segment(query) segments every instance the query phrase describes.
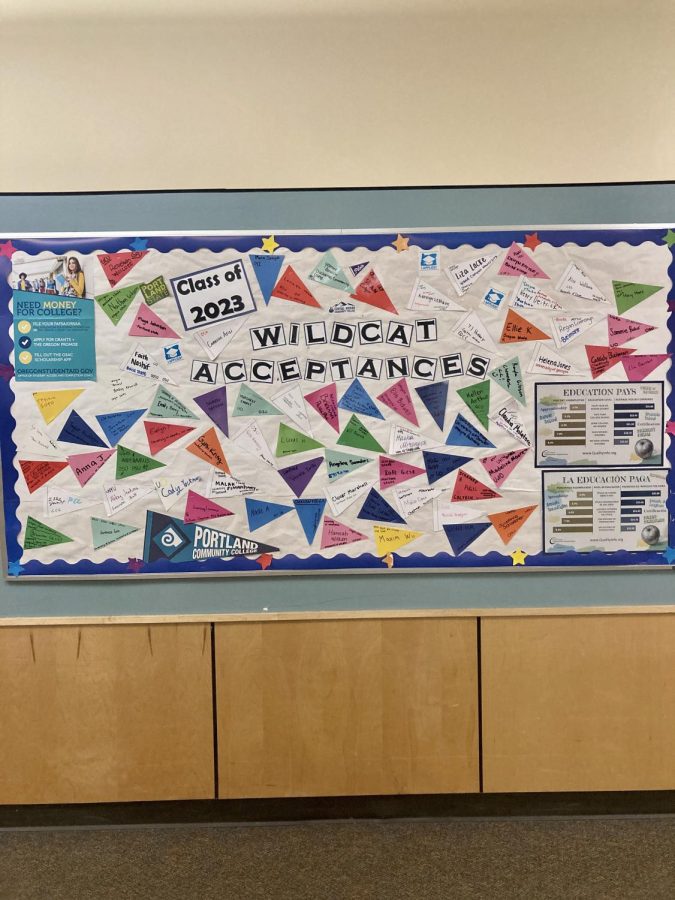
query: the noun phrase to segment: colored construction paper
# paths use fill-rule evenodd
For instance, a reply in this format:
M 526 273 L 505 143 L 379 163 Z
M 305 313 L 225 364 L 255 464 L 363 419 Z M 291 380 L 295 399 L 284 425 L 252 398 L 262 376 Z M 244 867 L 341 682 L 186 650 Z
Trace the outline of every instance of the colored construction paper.
M 419 424 L 408 385 L 407 380 L 403 377 L 392 385 L 382 393 L 377 396 L 377 399 L 418 428 Z
M 32 550 L 73 541 L 73 539 L 28 515 L 25 532 L 23 538 L 23 546 L 24 550 Z
M 59 441 L 87 446 L 107 447 L 105 443 L 82 418 L 74 409 L 69 415 L 58 436 Z
M 260 254 L 249 254 L 249 258 L 255 275 L 266 305 L 269 304 L 273 289 L 275 285 L 284 260 L 284 255 L 275 255 L 267 253 Z
M 379 456 L 379 469 L 380 489 L 385 489 L 391 487 L 420 475 L 425 474 L 425 469 L 396 459 L 392 459 L 386 456 Z
M 398 528 L 387 526 L 381 526 L 375 525 L 373 528 L 377 557 L 381 557 L 388 553 L 395 552 L 422 536 L 425 532 Z
M 129 331 L 129 335 L 135 337 L 172 338 L 179 338 L 180 336 L 146 304 L 141 302 Z
M 486 471 L 496 487 L 500 487 L 513 471 L 518 464 L 528 452 L 527 448 L 497 454 L 482 458 L 479 461 Z
M 358 514 L 357 518 L 386 522 L 393 522 L 405 524 L 405 521 L 391 505 L 373 488 L 371 488 Z
M 173 423 L 144 421 L 144 425 L 149 448 L 152 456 L 184 437 L 191 432 L 195 430 L 194 426 L 189 426 L 177 425 Z
M 162 385 L 160 385 L 157 390 L 148 413 L 149 416 L 160 418 L 180 418 L 197 419 L 198 417 L 189 409 L 178 398 Z
M 67 462 L 52 460 L 19 460 L 19 464 L 27 486 L 29 493 L 33 493 L 53 478 L 69 465 Z
M 288 265 L 280 279 L 271 292 L 271 296 L 301 304 L 307 306 L 321 308 L 319 303 L 299 277 L 292 266 Z
M 117 452 L 116 473 L 116 479 L 120 480 L 158 468 L 162 467 L 166 464 L 118 444 Z
M 33 397 L 46 424 L 50 423 L 56 419 L 60 413 L 64 411 L 79 395 L 83 393 L 83 389 L 68 389 L 64 390 L 42 391 L 33 392 Z
M 348 292 L 353 289 L 345 274 L 336 259 L 332 251 L 326 251 L 308 277 L 311 280 L 319 284 L 339 290 Z
M 531 278 L 548 279 L 549 277 L 524 249 L 513 242 L 510 247 L 504 260 L 498 272 L 499 275 L 516 276 L 527 276 Z
M 367 391 L 363 386 L 359 379 L 355 378 L 342 396 L 338 404 L 339 408 L 350 412 L 375 418 L 384 419 L 384 417 L 371 398 Z
M 526 401 L 523 381 L 519 358 L 514 357 L 488 373 L 492 379 L 522 405 L 526 406 Z
M 383 453 L 384 449 L 373 436 L 361 421 L 353 414 L 337 440 L 337 445 L 347 446 L 358 449 L 379 453 Z
M 462 469 L 461 468 L 458 472 L 453 491 L 452 498 L 452 502 L 466 502 L 480 500 L 485 500 L 499 498 L 501 495 Z
M 129 307 L 133 301 L 141 286 L 139 283 L 121 288 L 96 296 L 95 300 L 114 325 L 117 326 Z
M 198 437 L 184 449 L 223 472 L 229 474 L 230 470 L 221 444 L 214 427 L 211 427 L 203 434 Z
M 509 309 L 505 320 L 500 338 L 500 343 L 507 343 L 549 340 L 550 336 L 512 309 Z
M 147 305 L 151 306 L 163 299 L 170 297 L 170 292 L 163 276 L 160 275 L 148 282 L 140 285 L 140 289 L 143 297 Z
M 306 452 L 310 450 L 324 448 L 323 444 L 282 422 L 280 423 L 275 454 L 278 457 Z
M 508 544 L 525 522 L 537 508 L 537 504 L 533 505 L 487 515 L 503 543 Z
M 374 269 L 371 269 L 361 281 L 350 296 L 354 299 L 381 310 L 397 314 L 397 311 Z
M 335 383 L 332 382 L 304 396 L 304 398 L 319 414 L 327 423 L 332 429 L 339 433 L 339 418 L 337 396 L 337 389 Z
M 586 345 L 586 352 L 591 373 L 593 380 L 616 365 L 623 357 L 634 353 L 635 349 L 625 348 L 617 348 L 605 347 L 597 345 Z
M 429 485 L 433 484 L 450 473 L 454 471 L 464 464 L 470 462 L 471 458 L 469 457 L 431 451 L 423 451 L 424 464 L 427 472 L 427 477 Z
M 301 496 L 323 462 L 323 456 L 312 459 L 295 464 L 278 470 L 279 474 L 297 498 Z
M 460 446 L 484 448 L 494 448 L 494 444 L 473 425 L 460 413 L 457 413 L 451 429 L 444 443 L 449 446 Z
M 485 429 L 489 429 L 489 420 L 488 416 L 490 400 L 490 382 L 486 380 L 474 385 L 470 385 L 457 390 L 457 394 L 461 398 Z
M 325 515 L 324 520 L 320 547 L 322 550 L 334 547 L 347 545 L 359 541 L 366 540 L 366 536 L 346 525 Z
M 234 515 L 234 513 L 222 506 L 194 491 L 189 488 L 187 497 L 185 511 L 183 521 L 186 523 L 194 523 L 216 518 Z
M 657 368 L 665 362 L 669 360 L 671 354 L 647 354 L 624 357 L 621 361 L 629 381 L 634 382 L 641 381 L 648 376 Z
M 465 550 L 487 530 L 491 527 L 491 523 L 471 522 L 454 524 L 444 524 L 443 528 L 452 549 L 454 555 L 458 556 Z
M 110 446 L 115 446 L 119 441 L 132 427 L 146 411 L 146 409 L 137 409 L 133 410 L 97 415 L 96 418 Z
M 194 401 L 199 407 L 223 433 L 225 436 L 229 436 L 228 423 L 227 398 L 227 388 L 223 386 L 193 398 Z
M 105 464 L 116 451 L 112 449 L 107 450 L 97 451 L 67 456 L 67 461 L 80 485 L 84 486 Z
M 311 545 L 316 535 L 326 504 L 326 500 L 322 498 L 309 498 L 305 499 L 297 499 L 293 501 L 300 523 L 309 545 Z
M 246 511 L 249 531 L 254 531 L 285 515 L 289 512 L 293 511 L 294 507 L 273 502 L 254 499 L 247 497 L 245 499 Z
M 114 287 L 123 278 L 146 256 L 149 251 L 125 251 L 108 254 L 99 254 L 97 257 L 111 287 Z
M 372 461 L 372 457 L 365 456 L 358 454 L 351 454 L 326 448 L 325 452 L 326 468 L 329 479 L 336 480 L 368 463 Z
M 91 524 L 93 548 L 97 550 L 107 546 L 139 530 L 137 527 L 96 517 L 91 517 Z
M 660 290 L 662 290 L 662 286 L 653 285 L 621 281 L 612 281 L 612 285 L 618 314 L 621 315 L 637 305 Z
M 435 422 L 439 429 L 443 430 L 444 426 L 448 391 L 448 381 L 442 381 L 415 388 L 416 392 L 422 401 L 425 407 Z
M 655 330 L 655 326 L 610 314 L 607 316 L 608 336 L 608 343 L 610 347 L 617 347 L 636 339 Z
M 234 417 L 248 416 L 252 417 L 273 415 L 274 416 L 282 415 L 281 411 L 246 384 L 242 384 L 232 413 Z

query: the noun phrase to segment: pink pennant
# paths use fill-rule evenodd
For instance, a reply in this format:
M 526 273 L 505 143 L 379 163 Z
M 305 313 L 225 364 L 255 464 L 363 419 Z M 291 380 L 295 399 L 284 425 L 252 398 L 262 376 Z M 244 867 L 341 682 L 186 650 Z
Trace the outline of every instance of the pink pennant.
M 100 451 L 90 452 L 68 456 L 67 461 L 81 486 L 84 486 L 97 472 L 116 451 L 113 449 Z
M 527 448 L 497 454 L 480 459 L 479 461 L 483 466 L 496 487 L 499 487 L 508 477 L 524 456 L 529 452 Z
M 491 488 L 461 469 L 460 469 L 457 476 L 452 497 L 453 502 L 459 501 L 464 502 L 479 500 L 485 500 L 497 498 L 501 496 Z
M 621 360 L 628 378 L 632 382 L 641 381 L 650 374 L 663 363 L 670 358 L 670 354 L 649 354 L 647 355 L 636 355 L 625 358 Z
M 519 246 L 513 242 L 498 272 L 499 275 L 517 276 L 524 275 L 531 278 L 549 279 L 549 277 L 531 257 Z
M 340 430 L 337 396 L 337 389 L 335 383 L 331 383 L 315 391 L 305 395 L 305 399 L 322 417 L 338 434 Z
M 108 254 L 99 254 L 98 259 L 112 288 L 126 275 L 132 270 L 149 251 L 127 251 Z
M 188 490 L 186 506 L 183 520 L 185 524 L 189 524 L 220 517 L 234 515 L 233 512 L 192 490 Z
M 612 348 L 620 346 L 643 335 L 655 330 L 655 326 L 610 314 L 607 316 L 608 334 L 608 344 Z
M 129 336 L 148 337 L 173 338 L 181 337 L 149 307 L 145 303 L 141 302 L 134 321 L 129 332 Z
M 417 427 L 420 427 L 416 414 L 412 399 L 405 377 L 403 377 L 376 398 Z
M 389 458 L 385 456 L 380 456 L 379 461 L 380 489 L 385 489 L 393 486 L 425 473 L 425 469 L 402 461 Z
M 365 535 L 338 521 L 325 515 L 324 520 L 321 542 L 321 549 L 325 549 L 337 546 L 345 545 L 367 539 Z

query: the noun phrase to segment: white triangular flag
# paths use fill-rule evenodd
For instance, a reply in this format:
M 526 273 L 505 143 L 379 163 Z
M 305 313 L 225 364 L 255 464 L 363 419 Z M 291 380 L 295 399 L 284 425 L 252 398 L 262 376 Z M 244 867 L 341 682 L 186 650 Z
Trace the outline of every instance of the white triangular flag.
M 398 425 L 393 425 L 390 432 L 389 455 L 399 455 L 415 451 L 434 448 L 442 445 L 442 441 L 432 440 L 409 429 Z
M 553 335 L 555 342 L 559 349 L 564 348 L 567 344 L 571 343 L 582 334 L 602 320 L 590 314 L 585 316 L 555 316 L 550 319 L 553 329 Z
M 491 421 L 508 434 L 515 438 L 517 441 L 527 447 L 532 447 L 532 442 L 525 428 L 519 412 L 514 401 L 512 405 L 503 406 L 488 416 Z
M 190 488 L 203 493 L 202 483 L 204 479 L 199 475 L 187 475 L 176 477 L 159 477 L 153 480 L 153 485 L 163 505 L 164 509 L 168 511 L 180 498 L 186 494 Z
M 137 346 L 126 361 L 121 365 L 121 369 L 139 378 L 146 379 L 153 382 L 160 382 L 166 384 L 176 385 L 177 383 L 164 371 L 151 354 L 146 351 L 139 345 Z
M 567 376 L 577 373 L 573 365 L 551 349 L 538 342 L 534 347 L 534 351 L 530 362 L 527 368 L 528 374 L 543 374 L 557 376 Z
M 332 487 L 326 487 L 324 491 L 332 511 L 335 516 L 339 515 L 374 485 L 375 481 L 371 479 L 354 478 L 340 480 L 339 486 Z
M 55 517 L 96 505 L 101 500 L 87 496 L 75 495 L 70 492 L 51 487 L 47 491 L 45 498 L 44 505 L 45 515 L 48 517 Z
M 404 485 L 394 486 L 393 493 L 394 499 L 400 513 L 403 518 L 407 518 L 416 512 L 429 502 L 441 495 L 442 489 L 431 487 L 412 487 Z
M 123 403 L 136 394 L 153 386 L 150 381 L 145 382 L 138 377 L 131 377 L 127 374 L 113 377 L 107 381 L 107 393 L 106 406 L 115 406 Z
M 531 281 L 525 276 L 521 276 L 516 286 L 510 305 L 513 308 L 560 310 L 564 308 L 560 303 L 541 290 L 538 285 Z
M 198 330 L 193 333 L 195 337 L 203 349 L 207 353 L 212 361 L 226 348 L 240 329 L 243 322 L 241 317 L 218 327 L 214 327 Z
M 482 516 L 483 512 L 475 507 L 461 504 L 456 502 L 452 502 L 448 496 L 434 501 L 433 510 L 433 523 L 434 531 L 440 531 L 444 524 L 460 524 L 464 522 L 472 521 Z
M 557 291 L 588 301 L 602 303 L 608 303 L 607 299 L 582 269 L 575 262 L 570 262 L 556 286 Z
M 242 496 L 252 494 L 258 491 L 257 487 L 236 479 L 232 476 L 214 468 L 213 467 L 208 490 L 208 497 L 225 497 Z
M 106 515 L 111 516 L 132 504 L 153 491 L 153 485 L 124 485 L 116 483 L 112 483 L 103 486 L 103 494 L 106 511 Z
M 276 468 L 271 451 L 262 433 L 258 424 L 254 421 L 240 432 L 232 439 L 232 443 L 245 454 L 251 454 L 264 462 L 273 468 Z
M 414 285 L 408 305 L 408 309 L 413 310 L 436 310 L 465 311 L 465 307 L 460 305 L 421 279 L 417 279 Z
M 273 403 L 289 417 L 299 428 L 303 433 L 313 436 L 307 411 L 301 388 L 299 384 L 294 384 L 291 388 L 283 390 L 272 398 Z
M 459 296 L 463 296 L 477 279 L 492 265 L 497 258 L 498 254 L 490 255 L 481 255 L 470 260 L 451 265 L 445 270 L 456 292 Z
M 62 459 L 64 455 L 54 440 L 36 424 L 32 424 L 29 431 L 28 438 L 28 456 L 34 453 L 37 455 Z
M 461 339 L 483 350 L 488 350 L 494 353 L 500 352 L 495 343 L 490 335 L 488 330 L 476 312 L 470 311 L 456 324 L 452 331 L 456 335 Z

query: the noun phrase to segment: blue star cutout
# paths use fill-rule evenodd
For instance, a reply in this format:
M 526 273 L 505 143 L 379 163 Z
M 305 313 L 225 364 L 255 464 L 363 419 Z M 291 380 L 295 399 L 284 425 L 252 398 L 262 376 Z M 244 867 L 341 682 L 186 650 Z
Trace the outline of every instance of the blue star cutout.
M 131 241 L 129 246 L 136 251 L 142 251 L 147 249 L 148 240 L 138 237 Z
M 668 563 L 671 565 L 675 564 L 675 547 L 669 546 L 663 553 Z
M 8 574 L 11 576 L 19 576 L 24 570 L 24 568 L 17 559 L 9 562 L 8 567 Z

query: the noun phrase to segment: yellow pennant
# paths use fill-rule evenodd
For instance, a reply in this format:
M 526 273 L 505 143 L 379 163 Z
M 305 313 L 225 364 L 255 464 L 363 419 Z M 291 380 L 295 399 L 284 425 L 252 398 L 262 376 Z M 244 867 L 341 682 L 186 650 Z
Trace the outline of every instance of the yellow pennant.
M 386 526 L 373 526 L 376 548 L 376 555 L 380 557 L 398 550 L 423 535 L 424 532 Z
M 64 410 L 82 393 L 84 389 L 71 389 L 67 390 L 43 391 L 32 393 L 45 423 L 49 424 Z

